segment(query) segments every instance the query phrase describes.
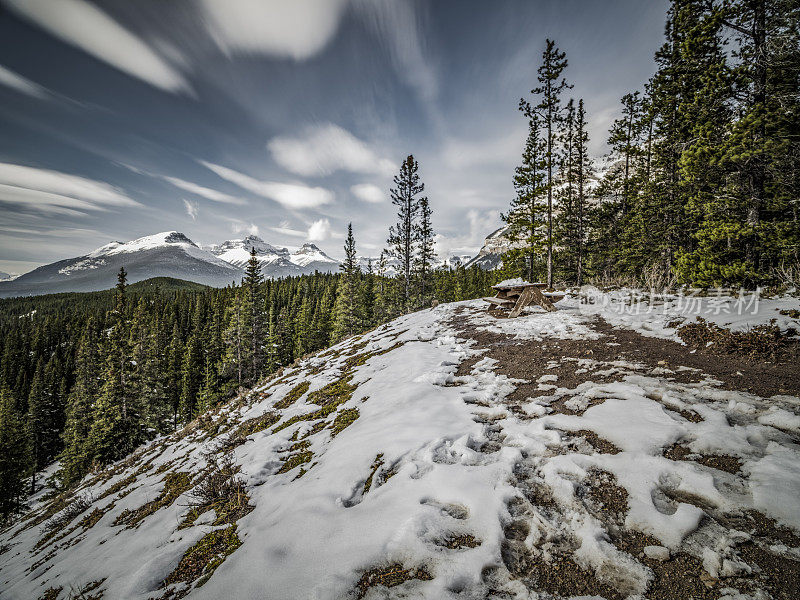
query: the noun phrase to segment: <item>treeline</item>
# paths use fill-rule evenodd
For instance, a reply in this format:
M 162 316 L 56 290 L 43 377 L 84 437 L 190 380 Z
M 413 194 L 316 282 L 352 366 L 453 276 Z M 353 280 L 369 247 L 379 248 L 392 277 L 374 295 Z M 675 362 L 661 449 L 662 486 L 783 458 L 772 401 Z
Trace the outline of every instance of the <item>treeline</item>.
M 667 16 L 664 45 L 655 54 L 656 72 L 642 88 L 623 95 L 620 118 L 610 128 L 608 140 L 614 165 L 595 183 L 595 167 L 586 150 L 588 139 L 584 99 L 568 99 L 567 57 L 548 39 L 531 101 L 523 98 L 519 106 L 529 123 L 529 136 L 514 181 L 517 194 L 505 218 L 519 247 L 506 257 L 506 272 L 572 284 L 590 279 L 625 279 L 643 284 L 679 283 L 699 286 L 796 284 L 800 269 L 800 33 L 800 4 L 795 0 L 672 0 Z
M 27 492 L 35 489 L 42 470 L 56 459 L 61 463 L 51 484 L 65 489 L 79 482 L 86 473 L 127 455 L 138 445 L 158 435 L 169 433 L 296 359 L 326 347 L 347 336 L 364 332 L 401 314 L 431 305 L 433 299 L 446 303 L 485 295 L 497 275 L 478 269 L 434 269 L 430 205 L 423 196 L 416 160 L 407 158 L 391 192 L 399 217 L 389 236 L 389 250 L 363 271 L 356 264 L 356 247 L 352 227 L 348 231 L 342 272 L 264 281 L 256 255 L 251 255 L 245 278 L 239 286 L 217 289 L 171 280 L 149 281 L 127 286 L 125 270 L 120 272 L 117 290 L 84 294 L 63 294 L 0 301 L 0 517 L 4 518 L 20 509 Z M 389 259 L 398 265 L 398 274 L 389 277 Z

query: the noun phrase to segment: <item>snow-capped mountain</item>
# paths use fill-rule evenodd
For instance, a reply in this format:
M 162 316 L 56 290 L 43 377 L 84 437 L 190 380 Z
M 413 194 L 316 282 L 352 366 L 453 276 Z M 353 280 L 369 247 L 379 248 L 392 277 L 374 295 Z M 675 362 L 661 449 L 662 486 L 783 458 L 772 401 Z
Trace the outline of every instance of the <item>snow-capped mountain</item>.
M 446 257 L 441 258 L 437 261 L 436 268 L 451 269 L 466 265 L 468 263 L 473 259 L 472 255 L 450 255 Z
M 271 245 L 257 236 L 251 235 L 242 239 L 228 240 L 221 244 L 209 246 L 208 250 L 217 257 L 238 267 L 244 269 L 249 261 L 251 252 L 254 248 L 265 277 L 274 278 L 311 274 L 316 271 L 325 272 L 336 272 L 339 267 L 339 262 L 326 254 L 313 243 L 306 243 L 292 253 L 285 247 L 281 248 Z
M 0 271 L 0 282 L 7 281 L 11 281 L 17 278 L 20 275 L 14 274 L 12 274 Z
M 483 269 L 490 270 L 500 267 L 502 264 L 502 254 L 514 248 L 515 244 L 508 237 L 508 226 L 497 229 L 487 236 L 482 247 L 477 255 L 468 261 L 464 266 L 468 268 L 475 266 Z
M 123 265 L 128 274 L 128 282 L 132 283 L 154 277 L 171 277 L 213 286 L 221 287 L 241 279 L 243 272 L 239 267 L 225 261 L 198 246 L 183 233 L 170 231 L 147 236 L 128 242 L 111 242 L 85 255 L 55 262 L 38 268 L 11 281 L 0 282 L 0 297 L 8 297 L 63 292 L 82 292 L 108 289 L 115 285 L 118 271 Z

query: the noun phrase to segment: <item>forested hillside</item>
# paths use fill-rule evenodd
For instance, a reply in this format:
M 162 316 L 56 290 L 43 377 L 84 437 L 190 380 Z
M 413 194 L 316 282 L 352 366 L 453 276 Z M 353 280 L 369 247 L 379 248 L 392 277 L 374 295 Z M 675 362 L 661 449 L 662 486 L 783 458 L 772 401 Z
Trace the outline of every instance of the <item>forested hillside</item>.
M 326 347 L 344 337 L 371 329 L 401 314 L 430 304 L 433 296 L 444 302 L 483 296 L 496 275 L 476 268 L 429 271 L 421 278 L 411 269 L 407 297 L 405 281 L 358 270 L 354 265 L 355 241 L 348 237 L 348 256 L 342 274 L 322 274 L 264 281 L 254 257 L 242 286 L 217 289 L 174 280 L 151 280 L 127 286 L 122 272 L 117 290 L 80 294 L 62 294 L 0 301 L 0 481 L 0 507 L 5 517 L 19 509 L 26 494 L 40 486 L 36 475 L 56 458 L 62 461 L 54 485 L 63 489 L 80 481 L 87 472 L 127 455 L 142 442 L 173 430 L 300 357 Z
M 795 0 L 672 0 L 667 16 L 664 43 L 655 55 L 655 73 L 640 89 L 621 94 L 621 117 L 612 124 L 607 141 L 614 164 L 596 188 L 587 189 L 595 165 L 587 150 L 592 98 L 570 98 L 568 55 L 548 39 L 530 98 L 520 100 L 520 109 L 529 123 L 529 136 L 514 181 L 517 195 L 504 218 L 521 247 L 506 261 L 519 275 L 571 283 L 601 279 L 662 286 L 675 283 L 706 287 L 724 285 L 752 287 L 768 284 L 797 285 L 800 268 L 800 86 L 798 80 L 800 73 L 800 7 Z

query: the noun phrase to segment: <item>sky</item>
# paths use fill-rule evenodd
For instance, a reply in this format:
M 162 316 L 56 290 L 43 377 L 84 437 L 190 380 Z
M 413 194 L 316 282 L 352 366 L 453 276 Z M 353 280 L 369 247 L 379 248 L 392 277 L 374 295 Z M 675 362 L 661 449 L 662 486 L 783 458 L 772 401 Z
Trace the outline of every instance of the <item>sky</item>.
M 606 154 L 607 128 L 618 115 L 621 95 L 641 87 L 654 71 L 653 54 L 662 42 L 667 0 L 291 0 L 0 0 L 0 272 L 23 273 L 40 265 L 86 253 L 113 240 L 124 241 L 162 231 L 178 230 L 202 246 L 254 234 L 277 246 L 295 247 L 310 240 L 334 257 L 341 257 L 344 232 L 351 221 L 360 255 L 379 255 L 396 214 L 388 198 L 393 176 L 408 153 L 414 155 L 432 207 L 438 254 L 475 254 L 486 235 L 501 225 L 501 215 L 513 196 L 512 176 L 522 151 L 527 125 L 517 108 L 520 97 L 530 97 L 546 38 L 551 37 L 567 55 L 566 80 L 575 85 L 568 95 L 585 100 L 590 124 L 590 149 L 596 158 Z

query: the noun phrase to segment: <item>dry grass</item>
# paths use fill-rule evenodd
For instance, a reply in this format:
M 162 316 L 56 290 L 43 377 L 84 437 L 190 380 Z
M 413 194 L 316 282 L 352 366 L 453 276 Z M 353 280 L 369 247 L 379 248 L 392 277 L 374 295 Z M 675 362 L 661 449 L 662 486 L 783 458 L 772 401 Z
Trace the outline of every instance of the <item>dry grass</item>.
M 434 578 L 424 567 L 420 567 L 408 569 L 404 568 L 402 564 L 396 563 L 383 567 L 375 567 L 365 572 L 356 585 L 357 593 L 357 598 L 361 599 L 366 595 L 370 588 L 380 586 L 391 588 L 412 580 L 429 581 Z
M 235 462 L 231 453 L 220 456 L 210 453 L 205 456 L 209 464 L 209 468 L 200 483 L 194 487 L 190 493 L 190 503 L 191 509 L 180 525 L 179 529 L 191 526 L 198 517 L 209 510 L 215 510 L 215 519 L 211 525 L 233 524 L 239 519 L 253 510 L 243 480 L 239 477 L 240 467 Z
M 793 329 L 783 334 L 779 327 L 773 324 L 768 324 L 753 327 L 745 331 L 731 331 L 698 317 L 695 322 L 684 325 L 678 329 L 678 335 L 689 347 L 704 348 L 715 354 L 727 354 L 742 355 L 752 358 L 768 358 L 773 360 L 786 356 L 792 349 L 796 349 L 797 343 L 789 339 L 795 333 Z

